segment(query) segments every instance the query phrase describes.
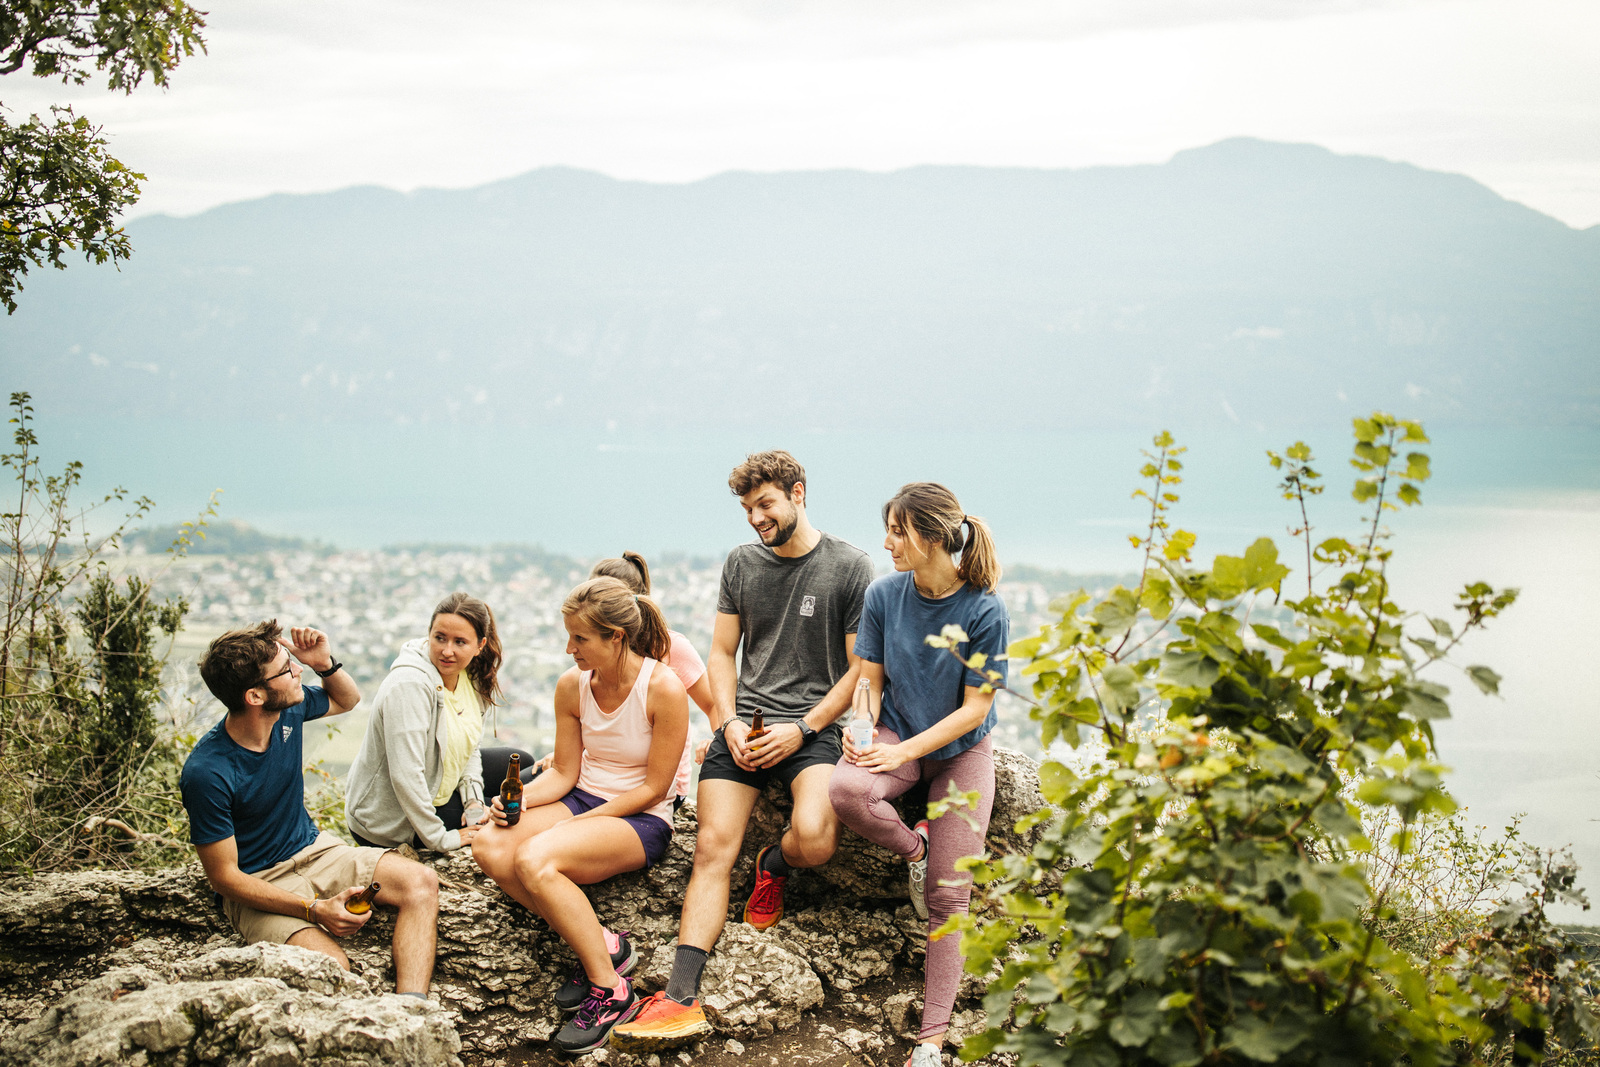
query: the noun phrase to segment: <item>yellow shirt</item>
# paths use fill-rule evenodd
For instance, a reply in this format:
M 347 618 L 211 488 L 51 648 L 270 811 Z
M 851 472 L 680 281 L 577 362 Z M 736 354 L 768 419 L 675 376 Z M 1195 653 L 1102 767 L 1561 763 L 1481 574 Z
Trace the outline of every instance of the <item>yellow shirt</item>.
M 442 771 L 439 789 L 432 801 L 436 807 L 444 805 L 456 791 L 468 761 L 480 742 L 483 729 L 483 708 L 473 682 L 463 671 L 458 677 L 455 692 L 441 688 L 445 711 L 446 743 L 442 761 Z

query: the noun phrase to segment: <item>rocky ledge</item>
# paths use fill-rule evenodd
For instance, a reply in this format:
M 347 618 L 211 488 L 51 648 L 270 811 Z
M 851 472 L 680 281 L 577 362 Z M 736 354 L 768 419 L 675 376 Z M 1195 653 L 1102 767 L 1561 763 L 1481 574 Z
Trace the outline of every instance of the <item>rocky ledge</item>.
M 489 1063 L 507 1057 L 523 1060 L 561 1024 L 550 999 L 576 961 L 560 940 L 481 875 L 469 855 L 425 856 L 441 876 L 441 901 L 434 1003 L 393 995 L 389 951 L 392 914 L 382 911 L 345 945 L 353 964 L 347 975 L 323 957 L 286 946 L 242 946 L 216 906 L 198 864 L 155 872 L 99 871 L 46 875 L 0 883 L 0 1066 L 240 1064 L 261 1067 L 294 1064 L 356 1065 Z M 785 920 L 766 932 L 730 921 L 706 969 L 702 999 L 718 1031 L 710 1045 L 727 1052 L 801 1027 L 807 1016 L 828 1012 L 848 1026 L 816 1025 L 857 1062 L 900 1062 L 918 1011 L 925 932 L 908 905 L 903 862 L 846 831 L 832 863 L 790 879 Z M 589 890 L 598 913 L 609 926 L 631 932 L 646 957 L 635 978 L 643 993 L 661 988 L 668 973 L 695 844 L 694 806 L 684 805 L 667 857 L 651 871 L 622 876 Z M 1019 753 L 996 750 L 997 795 L 987 845 L 994 855 L 1031 849 L 1031 836 L 1016 833 L 1017 820 L 1043 806 L 1035 763 Z M 759 803 L 734 875 L 730 919 L 739 915 L 758 848 L 777 838 L 786 820 L 787 798 L 775 787 Z M 981 1027 L 979 983 L 969 979 L 957 1004 L 956 1029 Z

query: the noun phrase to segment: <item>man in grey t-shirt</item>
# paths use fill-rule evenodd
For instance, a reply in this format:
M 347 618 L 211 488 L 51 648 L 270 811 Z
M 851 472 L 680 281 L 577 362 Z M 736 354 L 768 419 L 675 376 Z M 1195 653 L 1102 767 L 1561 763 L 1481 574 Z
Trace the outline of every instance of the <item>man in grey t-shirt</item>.
M 693 870 L 684 903 L 673 970 L 667 988 L 650 999 L 631 1020 L 614 1028 L 611 1042 L 624 1051 L 644 1053 L 689 1042 L 711 1030 L 697 998 L 701 970 L 726 921 L 732 873 L 756 799 L 766 782 L 775 775 L 789 786 L 793 799 L 792 824 L 781 840 L 758 853 L 756 885 L 744 909 L 744 921 L 762 929 L 775 925 L 783 915 L 783 886 L 790 869 L 816 867 L 831 859 L 838 842 L 838 822 L 828 796 L 829 781 L 842 749 L 837 719 L 848 707 L 859 668 L 853 649 L 865 591 L 875 575 L 866 553 L 813 527 L 805 515 L 805 471 L 788 452 L 777 451 L 752 454 L 731 473 L 729 484 L 762 542 L 734 548 L 724 565 L 708 672 L 712 694 L 714 735 L 701 769 L 697 801 L 699 825 Z M 752 739 L 752 715 L 760 710 L 766 734 Z M 735 665 L 742 641 L 743 662 Z

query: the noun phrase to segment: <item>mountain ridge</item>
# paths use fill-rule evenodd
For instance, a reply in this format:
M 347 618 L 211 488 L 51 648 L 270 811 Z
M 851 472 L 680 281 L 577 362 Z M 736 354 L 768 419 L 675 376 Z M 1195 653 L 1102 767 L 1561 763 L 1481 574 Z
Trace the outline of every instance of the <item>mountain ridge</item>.
M 0 326 L 8 374 L 57 410 L 173 418 L 202 405 L 251 413 L 253 375 L 284 372 L 303 416 L 322 421 L 444 419 L 593 426 L 615 417 L 579 400 L 592 394 L 642 423 L 734 424 L 786 417 L 824 428 L 873 423 L 916 432 L 969 386 L 1012 426 L 1123 425 L 1295 412 L 1302 421 L 1383 405 L 1431 418 L 1600 425 L 1600 227 L 1577 230 L 1461 176 L 1309 146 L 1237 138 L 1177 153 L 1165 164 L 1074 169 L 919 166 L 893 171 L 728 172 L 684 184 L 629 181 L 575 168 L 547 167 L 466 190 L 351 188 L 316 194 L 276 194 L 182 218 L 150 216 L 128 224 L 138 251 L 121 273 L 85 268 L 29 278 L 21 312 Z M 769 395 L 785 398 L 779 415 L 761 412 Z

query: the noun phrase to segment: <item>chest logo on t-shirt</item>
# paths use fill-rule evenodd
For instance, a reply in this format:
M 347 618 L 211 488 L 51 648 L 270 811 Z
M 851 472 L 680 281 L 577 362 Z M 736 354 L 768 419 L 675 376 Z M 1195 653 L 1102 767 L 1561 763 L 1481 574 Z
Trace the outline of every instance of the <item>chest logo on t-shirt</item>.
M 806 595 L 802 599 L 799 612 L 802 616 L 809 617 L 814 616 L 816 601 L 816 596 Z
M 293 730 L 292 726 L 286 724 L 281 726 L 281 733 L 283 741 L 287 742 L 291 737 Z

